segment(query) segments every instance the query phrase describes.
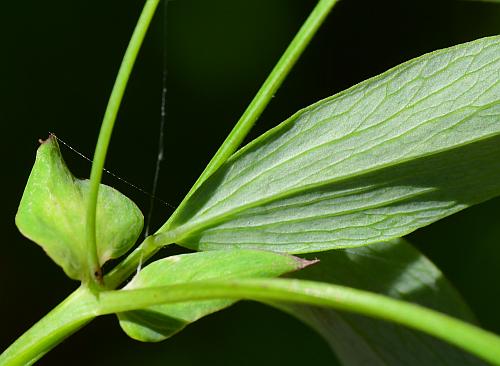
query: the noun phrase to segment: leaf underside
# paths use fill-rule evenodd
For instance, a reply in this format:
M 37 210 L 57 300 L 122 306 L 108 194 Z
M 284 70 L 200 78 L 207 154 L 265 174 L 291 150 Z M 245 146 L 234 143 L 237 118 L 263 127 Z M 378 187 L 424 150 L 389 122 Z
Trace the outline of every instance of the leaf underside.
M 413 302 L 473 323 L 476 322 L 467 306 L 438 269 L 424 256 L 407 242 L 401 240 L 388 243 L 379 243 L 366 247 L 319 253 L 320 263 L 297 273 L 291 276 L 297 278 L 339 284 L 379 293 L 403 300 Z M 446 343 L 424 334 L 392 323 L 329 309 L 310 306 L 281 303 L 273 305 L 295 316 L 318 331 L 330 345 L 345 366 L 432 365 L 485 365 L 484 362 Z
M 263 251 L 247 250 L 229 250 L 213 252 L 187 254 L 169 257 L 152 263 L 146 267 L 126 286 L 124 290 L 164 286 L 202 280 L 275 277 L 303 268 L 313 262 L 286 255 Z M 132 338 L 146 342 L 156 342 L 169 338 L 189 324 L 209 314 L 216 312 L 233 304 L 235 300 L 219 300 L 197 301 L 184 303 L 161 305 L 141 310 L 132 311 L 118 314 L 121 327 Z
M 431 53 L 410 61 L 303 110 L 237 152 L 195 192 L 166 230 L 176 233 L 178 243 L 187 247 L 202 250 L 233 248 L 251 248 L 293 253 L 302 253 L 357 246 L 384 241 L 404 235 L 467 207 L 500 194 L 500 37 L 490 37 Z

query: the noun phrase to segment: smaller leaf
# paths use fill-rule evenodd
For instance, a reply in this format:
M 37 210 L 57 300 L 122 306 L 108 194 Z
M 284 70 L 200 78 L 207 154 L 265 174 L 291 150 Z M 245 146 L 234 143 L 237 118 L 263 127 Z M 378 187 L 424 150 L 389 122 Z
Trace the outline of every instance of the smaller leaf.
M 68 169 L 61 155 L 56 137 L 52 135 L 38 148 L 36 160 L 29 178 L 16 215 L 16 224 L 21 233 L 41 246 L 46 252 L 65 272 L 72 279 L 82 280 L 87 273 L 85 229 L 85 220 L 90 181 L 76 179 Z M 118 257 L 126 253 L 136 241 L 143 227 L 143 215 L 137 206 L 128 198 L 116 190 L 106 185 L 101 185 L 98 199 L 96 223 L 98 257 L 100 265 L 104 264 L 107 260 Z
M 144 268 L 124 289 L 137 289 L 162 286 L 214 279 L 223 279 L 275 277 L 303 268 L 316 261 L 308 261 L 296 257 L 264 251 L 246 250 L 229 250 L 225 251 L 204 252 L 174 256 L 154 262 Z M 147 309 L 127 312 L 118 314 L 121 327 L 132 338 L 146 342 L 157 342 L 169 338 L 189 324 L 205 316 L 232 305 L 234 300 L 221 299 L 219 300 L 196 301 L 155 306 Z

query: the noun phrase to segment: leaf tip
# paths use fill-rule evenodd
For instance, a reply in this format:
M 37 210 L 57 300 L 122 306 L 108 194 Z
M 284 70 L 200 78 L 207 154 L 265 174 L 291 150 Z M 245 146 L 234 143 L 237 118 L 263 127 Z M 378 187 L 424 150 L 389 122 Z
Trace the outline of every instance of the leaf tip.
M 45 140 L 41 138 L 38 139 L 39 144 L 41 145 L 52 142 L 53 141 L 57 140 L 57 138 L 55 134 L 51 132 L 49 132 L 49 136 Z
M 320 260 L 316 258 L 311 260 L 306 259 L 298 257 L 294 257 L 298 264 L 298 266 L 297 270 L 301 270 L 305 268 L 320 262 Z

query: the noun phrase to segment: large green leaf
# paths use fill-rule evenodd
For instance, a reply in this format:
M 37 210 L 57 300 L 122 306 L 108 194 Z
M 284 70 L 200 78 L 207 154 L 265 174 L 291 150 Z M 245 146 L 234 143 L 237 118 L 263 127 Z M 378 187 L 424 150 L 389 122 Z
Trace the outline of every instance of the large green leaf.
M 197 253 L 174 256 L 153 262 L 145 268 L 126 286 L 124 290 L 139 289 L 187 283 L 195 281 L 222 279 L 275 277 L 285 273 L 301 269 L 313 262 L 286 255 L 263 251 L 247 250 L 230 250 L 202 253 Z M 145 309 L 122 313 L 118 315 L 121 326 L 130 337 L 144 342 L 157 342 L 170 337 L 181 330 L 189 324 L 207 315 L 229 306 L 235 302 L 234 300 L 220 299 L 221 300 L 198 301 L 184 303 L 160 305 Z
M 470 322 L 474 322 L 474 318 L 467 306 L 442 274 L 428 259 L 403 240 L 397 242 L 376 244 L 366 247 L 326 252 L 319 254 L 320 263 L 292 276 L 298 278 L 333 283 L 362 289 L 383 294 L 422 305 Z M 482 361 L 462 351 L 434 338 L 398 325 L 370 318 L 329 309 L 309 306 L 281 303 L 274 305 L 288 312 L 310 325 L 323 335 L 343 363 L 348 366 L 375 365 L 387 365 L 413 365 L 485 365 Z
M 89 189 L 89 181 L 76 179 L 67 168 L 59 149 L 56 137 L 52 135 L 38 148 L 36 159 L 20 203 L 16 217 L 16 224 L 21 233 L 41 246 L 52 259 L 63 268 L 66 274 L 73 279 L 82 280 L 87 273 L 87 248 L 85 238 L 85 218 Z M 101 266 L 108 260 L 121 256 L 135 243 L 142 229 L 143 223 L 143 214 L 133 202 L 116 190 L 101 184 L 99 192 L 96 221 L 96 233 L 98 257 Z
M 500 193 L 500 37 L 490 37 L 431 53 L 415 59 L 300 111 L 288 120 L 251 143 L 233 156 L 199 188 L 181 209 L 175 219 L 163 229 L 179 243 L 187 247 L 204 250 L 240 247 L 299 253 L 355 246 L 383 241 L 398 237 Z

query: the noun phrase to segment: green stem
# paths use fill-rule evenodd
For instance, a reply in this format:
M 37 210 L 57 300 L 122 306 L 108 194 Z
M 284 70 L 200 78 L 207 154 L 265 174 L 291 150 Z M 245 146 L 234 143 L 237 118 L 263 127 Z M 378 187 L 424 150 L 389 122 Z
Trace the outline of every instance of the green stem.
M 476 326 L 421 306 L 369 292 L 341 286 L 302 280 L 276 279 L 245 279 L 226 281 L 207 281 L 138 290 L 128 290 L 104 292 L 99 299 L 98 310 L 100 315 L 146 308 L 150 306 L 168 303 L 224 298 L 290 302 L 331 308 L 360 314 L 393 322 L 424 332 L 461 348 L 495 365 L 500 365 L 500 337 Z
M 105 283 L 117 285 L 125 280 L 134 270 L 141 259 L 146 260 L 155 254 L 163 245 L 172 243 L 172 240 L 164 240 L 163 235 L 171 236 L 167 227 L 183 208 L 188 199 L 201 184 L 226 161 L 229 156 L 237 149 L 268 104 L 310 42 L 312 38 L 326 18 L 332 8 L 338 0 L 320 0 L 297 33 L 264 83 L 231 132 L 178 207 L 165 224 L 154 234 L 156 247 L 152 247 L 145 241 L 121 263 L 114 268 L 106 278 Z
M 95 316 L 147 308 L 154 305 L 221 298 L 246 299 L 264 301 L 279 301 L 326 307 L 360 314 L 393 322 L 427 333 L 457 346 L 495 365 L 500 365 L 500 338 L 494 334 L 462 321 L 420 306 L 373 293 L 346 287 L 309 281 L 282 279 L 247 279 L 226 281 L 204 281 L 137 290 L 103 291 L 97 297 L 85 290 L 78 290 L 66 301 L 55 309 L 42 321 L 36 325 L 0 356 L 0 365 L 15 365 L 33 362 L 68 335 L 68 330 L 73 332 Z
M 268 104 L 307 46 L 312 38 L 326 18 L 332 8 L 338 0 L 320 0 L 297 33 L 264 83 L 231 132 L 178 207 L 165 224 L 154 235 L 156 247 L 152 247 L 145 241 L 121 263 L 114 268 L 106 278 L 106 284 L 117 285 L 125 280 L 134 270 L 141 259 L 146 260 L 155 254 L 162 246 L 174 242 L 169 239 L 172 235 L 168 231 L 168 226 L 179 213 L 189 198 L 200 185 L 227 160 L 230 155 L 237 149 Z M 169 240 L 164 239 L 165 234 Z
M 158 4 L 160 0 L 147 0 L 131 38 L 123 59 L 114 85 L 110 96 L 101 127 L 94 155 L 90 179 L 90 188 L 86 219 L 86 234 L 88 246 L 88 263 L 90 272 L 90 278 L 97 282 L 100 282 L 101 272 L 97 253 L 96 238 L 96 213 L 98 193 L 107 152 L 113 129 L 121 102 L 136 59 L 146 33 Z
M 177 209 L 163 226 L 157 231 L 159 232 L 167 230 L 168 226 L 181 210 L 187 201 L 200 185 L 222 165 L 236 150 L 240 145 L 269 103 L 320 27 L 335 4 L 339 0 L 320 0 L 312 11 L 295 36 L 241 117 L 202 173 L 185 197 Z
M 86 288 L 82 286 L 71 294 L 62 302 L 34 325 L 5 350 L 0 356 L 0 365 L 19 366 L 30 365 L 34 363 L 58 344 L 92 320 L 96 316 L 90 310 L 95 308 L 95 304 L 89 306 L 89 300 L 92 301 L 95 297 Z
M 86 232 L 88 244 L 88 261 L 92 282 L 99 282 L 100 270 L 97 256 L 96 237 L 96 212 L 98 192 L 107 151 L 115 121 L 124 92 L 137 55 L 159 0 L 147 0 L 131 39 L 123 60 L 107 106 L 96 147 L 91 173 L 90 194 L 87 210 Z M 176 211 L 179 212 L 184 203 L 200 184 L 218 168 L 239 146 L 288 74 L 337 0 L 320 0 L 283 55 L 233 130 Z M 79 289 L 25 333 L 0 356 L 0 365 L 28 364 L 35 361 L 65 338 L 90 321 L 95 316 L 80 309 L 79 315 L 71 313 L 71 307 L 78 308 L 78 303 L 87 302 L 94 297 L 85 292 L 85 302 L 82 294 L 85 289 Z M 165 240 L 165 232 L 160 241 L 154 236 L 147 239 L 106 277 L 107 288 L 115 288 L 131 275 L 141 259 L 146 260 L 155 254 L 161 246 L 169 244 L 174 240 Z M 160 230 L 165 231 L 166 223 Z M 51 332 L 46 329 L 56 328 Z M 153 238 L 154 246 L 150 245 Z M 98 273 L 97 279 L 94 273 Z M 62 325 L 64 318 L 66 322 Z
M 170 223 L 178 214 L 194 191 L 236 150 L 266 107 L 309 43 L 332 8 L 338 0 L 320 0 L 300 29 L 262 86 L 231 132 L 176 210 L 166 223 L 158 231 L 154 239 L 160 238 L 159 232 L 165 235 Z M 171 240 L 164 241 L 162 236 L 160 240 L 155 240 L 157 248 L 152 247 L 145 241 L 107 276 L 106 280 L 107 284 L 117 285 L 125 280 L 137 266 L 141 258 L 146 260 L 155 254 L 164 244 L 171 244 Z
M 154 245 L 154 241 L 153 236 L 149 236 L 131 253 L 122 261 L 112 269 L 108 275 L 106 275 L 104 281 L 106 288 L 112 289 L 116 288 L 131 275 L 134 269 L 137 268 L 138 264 L 155 254 L 158 250 L 158 246 Z M 172 243 L 164 243 L 164 245 L 170 244 Z
M 145 261 L 152 257 L 158 250 L 167 245 L 172 244 L 176 241 L 178 232 L 174 231 L 169 231 L 147 237 L 139 246 L 122 261 L 111 270 L 108 275 L 105 276 L 104 282 L 107 289 L 115 289 L 129 277 L 138 266 L 140 263 Z
M 244 279 L 225 281 L 203 281 L 134 290 L 102 291 L 97 297 L 84 287 L 76 291 L 65 301 L 40 321 L 21 337 L 0 356 L 0 366 L 31 364 L 69 335 L 91 320 L 95 316 L 142 309 L 155 305 L 222 298 L 257 300 L 267 302 L 276 301 L 326 307 L 360 314 L 389 321 L 427 333 L 461 348 L 495 365 L 500 365 L 500 337 L 476 326 L 424 307 L 385 296 L 361 290 L 324 283 L 300 280 L 284 279 Z

